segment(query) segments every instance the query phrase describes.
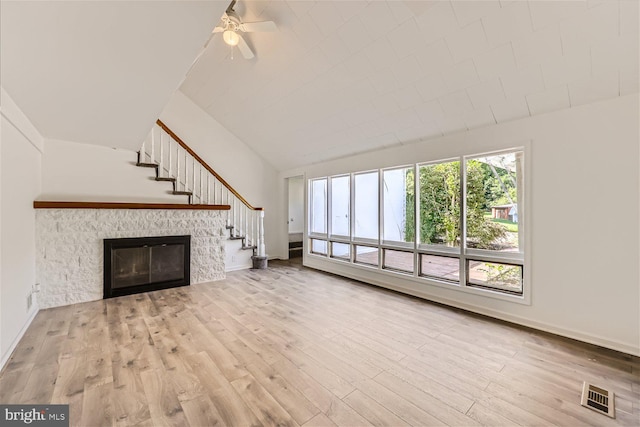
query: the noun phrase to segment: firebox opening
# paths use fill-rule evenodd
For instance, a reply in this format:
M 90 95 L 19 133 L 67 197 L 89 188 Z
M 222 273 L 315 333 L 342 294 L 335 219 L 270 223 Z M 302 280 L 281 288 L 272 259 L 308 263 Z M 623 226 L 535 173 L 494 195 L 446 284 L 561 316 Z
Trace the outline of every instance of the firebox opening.
M 118 296 L 188 285 L 190 284 L 190 236 L 167 236 L 163 237 L 154 237 L 111 239 L 104 239 L 104 299 Z

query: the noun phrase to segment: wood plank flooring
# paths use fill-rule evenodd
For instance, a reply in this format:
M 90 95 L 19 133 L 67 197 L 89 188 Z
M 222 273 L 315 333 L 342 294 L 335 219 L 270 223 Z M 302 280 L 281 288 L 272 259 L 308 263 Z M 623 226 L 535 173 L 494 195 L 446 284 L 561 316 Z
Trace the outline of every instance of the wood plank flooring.
M 0 403 L 69 403 L 71 425 L 88 426 L 116 425 L 123 426 L 252 426 L 263 425 L 302 426 L 431 426 L 522 425 L 607 426 L 640 424 L 640 359 L 634 357 L 496 321 L 302 267 L 299 262 L 270 262 L 269 270 L 232 272 L 223 281 L 44 310 L 38 314 L 0 376 Z M 583 379 L 616 392 L 616 419 L 611 419 L 578 405 Z

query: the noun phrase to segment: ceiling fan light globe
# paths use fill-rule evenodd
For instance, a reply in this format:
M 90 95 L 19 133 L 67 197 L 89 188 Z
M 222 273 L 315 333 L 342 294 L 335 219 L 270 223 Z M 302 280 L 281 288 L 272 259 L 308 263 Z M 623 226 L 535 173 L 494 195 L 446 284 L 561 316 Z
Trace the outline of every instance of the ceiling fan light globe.
M 240 39 L 238 34 L 234 31 L 230 30 L 227 30 L 223 32 L 223 39 L 225 43 L 231 46 L 237 46 L 239 42 Z

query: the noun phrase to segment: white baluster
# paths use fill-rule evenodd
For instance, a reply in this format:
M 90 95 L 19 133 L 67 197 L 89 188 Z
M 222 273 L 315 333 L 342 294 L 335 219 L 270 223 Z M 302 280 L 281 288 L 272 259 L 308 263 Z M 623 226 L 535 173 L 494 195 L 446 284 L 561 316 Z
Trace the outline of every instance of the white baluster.
M 258 215 L 258 211 L 253 210 L 252 214 L 253 216 L 254 230 L 253 234 L 254 244 L 256 247 L 256 254 L 258 253 L 259 247 L 259 228 Z
M 200 183 L 200 203 L 204 203 L 204 181 L 202 181 L 202 165 L 200 165 L 200 175 L 199 179 Z
M 184 191 L 188 191 L 187 189 L 188 173 L 187 169 L 188 169 L 188 163 L 187 153 L 185 149 L 184 158 Z
M 154 163 L 155 155 L 155 134 L 154 130 L 156 129 L 152 129 L 151 134 L 151 146 L 150 163 Z
M 192 190 L 195 197 L 196 189 L 196 179 L 195 166 L 196 162 L 194 157 L 191 157 L 192 161 Z
M 248 211 L 247 207 L 243 205 L 245 214 L 244 216 L 245 224 L 245 233 L 244 233 L 247 237 L 248 240 L 250 237 L 249 233 L 249 229 L 248 224 L 249 224 L 248 219 Z
M 256 246 L 256 254 L 257 252 L 258 239 L 257 237 L 258 231 L 258 227 L 256 211 L 254 211 L 256 210 L 252 211 L 252 239 L 254 243 L 252 244 Z
M 176 174 L 175 189 L 179 191 L 180 173 L 180 148 L 179 145 L 176 149 Z
M 207 172 L 206 178 L 207 184 L 207 204 L 211 204 L 210 195 L 211 194 L 210 187 L 210 176 Z
M 171 146 L 172 144 L 172 140 L 170 137 L 168 140 L 168 177 L 172 177 L 172 151 L 173 151 Z
M 259 230 L 260 234 L 259 235 L 258 256 L 265 256 L 264 232 L 264 211 L 259 211 Z
M 232 206 L 229 198 L 228 191 L 226 191 L 225 194 L 225 204 L 228 205 L 229 205 L 229 209 L 227 212 L 227 221 L 228 225 L 231 225 L 232 217 L 232 212 L 233 206 Z
M 143 141 L 142 146 L 140 150 L 139 162 L 142 163 L 144 163 L 146 159 L 146 157 L 145 148 L 148 137 L 148 135 Z
M 256 240 L 254 238 L 254 218 L 253 211 L 251 211 L 250 219 L 251 217 L 250 224 L 250 231 L 251 241 L 251 245 L 255 245 Z
M 239 208 L 239 218 L 238 220 L 240 224 L 242 232 L 241 234 L 242 236 L 246 236 L 246 232 L 244 222 L 244 205 L 239 201 L 238 200 Z
M 162 177 L 164 174 L 163 170 L 164 158 L 163 142 L 164 138 L 163 139 L 164 135 L 161 131 L 160 136 L 160 157 L 158 171 L 158 177 Z
M 243 216 L 242 213 L 242 207 L 243 207 L 239 201 L 237 201 L 237 213 L 236 222 L 238 225 L 239 233 L 240 237 L 244 235 L 244 231 L 242 221 Z

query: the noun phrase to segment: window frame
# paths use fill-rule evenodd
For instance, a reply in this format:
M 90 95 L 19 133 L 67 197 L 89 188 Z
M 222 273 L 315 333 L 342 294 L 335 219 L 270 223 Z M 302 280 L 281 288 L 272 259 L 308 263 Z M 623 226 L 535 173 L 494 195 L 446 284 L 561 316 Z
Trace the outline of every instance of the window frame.
M 413 169 L 414 175 L 414 191 L 415 193 L 416 173 L 416 164 L 411 165 L 403 165 L 379 169 L 379 194 L 378 198 L 379 202 L 379 228 L 380 226 L 379 236 L 380 244 L 388 247 L 391 249 L 406 249 L 413 248 L 415 251 L 417 236 L 418 233 L 414 230 L 414 234 L 413 241 L 409 242 L 404 242 L 384 239 L 384 220 L 385 216 L 384 211 L 385 205 L 384 176 L 385 172 L 398 170 Z M 416 209 L 416 198 L 414 193 L 414 202 L 413 206 L 414 216 L 415 221 Z
M 467 244 L 467 161 L 485 157 L 514 153 L 522 153 L 523 157 L 522 172 L 526 178 L 526 163 L 527 156 L 523 147 L 469 155 L 461 156 L 461 204 L 461 246 L 460 269 L 460 286 L 469 289 L 480 289 L 507 295 L 523 296 L 525 288 L 525 241 L 518 241 L 519 252 L 501 252 L 487 249 L 469 248 Z M 491 262 L 521 266 L 523 271 L 522 280 L 522 292 L 516 293 L 489 287 L 470 284 L 468 267 L 469 261 Z M 524 236 L 527 229 L 525 218 L 526 214 L 525 189 L 526 185 L 523 177 L 522 182 L 522 197 L 518 197 L 518 211 L 522 210 L 523 215 L 518 214 L 518 226 L 525 230 L 519 236 Z
M 352 174 L 341 174 L 327 177 L 327 225 L 328 237 L 333 240 L 345 240 L 350 241 L 353 234 L 352 225 Z M 333 206 L 333 180 L 337 178 L 344 178 L 345 176 L 349 181 L 349 204 L 348 208 L 349 214 L 349 222 L 347 235 L 337 234 L 333 234 L 333 216 L 328 214 L 332 212 Z
M 381 203 L 380 196 L 381 176 L 380 169 L 373 169 L 375 170 L 360 171 L 351 173 L 351 192 L 350 196 L 351 204 L 351 241 L 354 242 L 363 243 L 367 245 L 380 245 L 380 215 Z M 378 229 L 377 238 L 360 237 L 356 235 L 355 225 L 357 220 L 356 215 L 356 177 L 359 175 L 371 174 L 372 173 L 377 173 L 378 190 L 377 195 L 377 212 Z
M 329 210 L 328 201 L 329 203 L 328 196 L 329 193 L 328 188 L 328 184 L 329 180 L 326 176 L 324 177 L 319 177 L 308 180 L 308 194 L 309 194 L 307 206 L 308 215 L 307 216 L 308 226 L 307 224 L 306 230 L 308 238 L 315 238 L 323 240 L 328 240 L 329 224 L 327 223 L 328 219 L 328 214 Z M 311 209 L 313 202 L 313 198 L 314 194 L 313 189 L 313 182 L 322 180 L 326 180 L 327 190 L 325 194 L 327 195 L 327 199 L 325 201 L 325 205 L 324 214 L 325 218 L 326 232 L 324 233 L 313 232 L 311 229 L 313 225 L 314 217 L 313 209 Z
M 348 263 L 350 267 L 362 270 L 375 271 L 389 277 L 400 275 L 404 278 L 420 284 L 446 288 L 522 304 L 530 304 L 530 269 L 528 265 L 530 260 L 529 239 L 527 190 L 530 185 L 530 178 L 527 173 L 531 158 L 529 145 L 503 149 L 414 163 L 410 165 L 401 165 L 312 178 L 307 180 L 327 179 L 326 221 L 328 234 L 308 233 L 308 238 L 319 238 L 327 241 L 327 254 L 314 254 L 309 250 L 303 255 L 322 258 L 330 261 L 335 260 L 342 264 Z M 518 173 L 518 217 L 519 231 L 517 252 L 503 252 L 487 249 L 467 248 L 467 161 L 479 158 L 495 156 L 510 153 L 521 155 Z M 434 165 L 459 161 L 460 211 L 460 247 L 434 244 L 425 244 L 420 241 L 420 167 Z M 384 230 L 384 171 L 412 168 L 414 173 L 414 213 L 415 229 L 414 242 L 399 242 L 383 240 Z M 378 196 L 378 216 L 377 239 L 373 238 L 356 237 L 355 233 L 356 213 L 356 176 L 377 173 Z M 520 266 L 522 273 L 522 292 L 518 293 L 502 289 L 470 284 L 467 267 L 470 261 L 490 262 Z M 331 196 L 332 178 L 349 176 L 349 228 L 350 236 L 331 235 Z M 459 280 L 442 278 L 422 274 L 422 255 L 431 255 L 459 259 Z M 414 256 L 413 273 L 384 266 L 385 249 L 412 252 Z M 357 259 L 358 245 L 377 249 L 378 261 L 377 265 L 362 262 Z M 333 242 L 351 245 L 349 260 L 345 257 L 334 257 L 332 253 Z

